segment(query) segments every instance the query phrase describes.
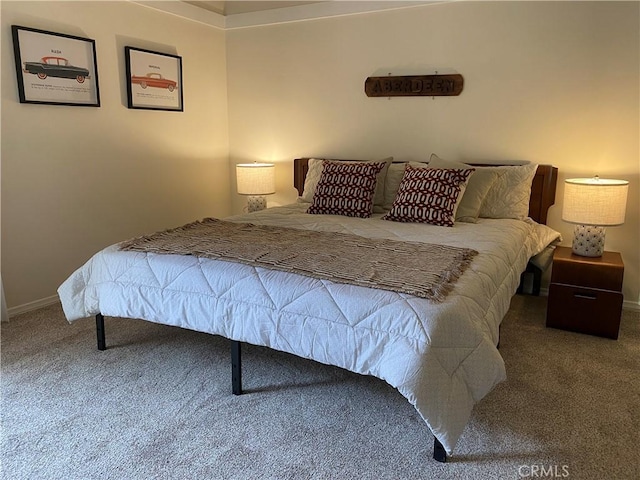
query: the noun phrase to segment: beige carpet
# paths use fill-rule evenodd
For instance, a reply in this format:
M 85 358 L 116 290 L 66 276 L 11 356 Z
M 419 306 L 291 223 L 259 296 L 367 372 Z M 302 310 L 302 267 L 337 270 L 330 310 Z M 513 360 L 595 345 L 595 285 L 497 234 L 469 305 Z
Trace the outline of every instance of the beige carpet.
M 450 463 L 440 464 L 431 459 L 433 438 L 408 401 L 382 381 L 258 347 L 246 346 L 243 352 L 245 396 L 231 395 L 229 342 L 221 338 L 140 321 L 106 318 L 108 351 L 98 352 L 95 345 L 95 324 L 91 319 L 68 325 L 57 305 L 19 316 L 2 325 L 1 380 L 2 404 L 1 457 L 2 479 L 24 479 L 477 479 L 559 478 L 582 479 L 640 479 L 640 313 L 624 312 L 619 341 L 544 328 L 546 298 L 515 296 L 502 328 L 501 352 L 506 361 L 508 378 L 478 405 Z

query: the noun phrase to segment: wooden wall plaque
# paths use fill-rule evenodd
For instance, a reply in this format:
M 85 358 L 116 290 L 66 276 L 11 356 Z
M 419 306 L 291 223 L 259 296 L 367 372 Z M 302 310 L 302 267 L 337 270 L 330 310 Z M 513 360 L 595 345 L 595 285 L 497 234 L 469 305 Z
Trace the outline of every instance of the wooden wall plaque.
M 365 92 L 368 97 L 422 96 L 458 96 L 462 91 L 464 82 L 461 74 L 447 74 L 445 75 L 426 75 L 404 76 L 368 77 L 365 82 Z

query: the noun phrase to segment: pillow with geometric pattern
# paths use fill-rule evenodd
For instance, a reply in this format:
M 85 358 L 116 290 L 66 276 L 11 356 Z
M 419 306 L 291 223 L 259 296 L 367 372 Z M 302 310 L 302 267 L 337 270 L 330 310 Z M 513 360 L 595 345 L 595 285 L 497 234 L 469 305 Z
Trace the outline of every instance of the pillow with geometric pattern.
M 305 179 L 303 192 L 297 201 L 311 203 L 319 180 L 322 174 L 322 171 L 325 161 L 332 161 L 338 163 L 365 162 L 369 163 L 382 162 L 386 164 L 377 176 L 377 185 L 374 196 L 374 209 L 378 206 L 382 207 L 384 200 L 385 179 L 387 170 L 393 159 L 393 156 L 378 160 L 344 160 L 326 159 L 310 158 L 308 161 L 308 170 Z
M 493 184 L 496 182 L 500 175 L 498 171 L 494 169 L 473 167 L 467 164 L 441 159 L 437 155 L 432 154 L 427 168 L 456 168 L 460 169 L 475 168 L 474 172 L 470 177 L 463 195 L 461 197 L 460 203 L 455 215 L 455 221 L 459 222 L 476 223 L 483 202 Z
M 420 162 L 410 161 L 412 162 L 392 163 L 388 168 L 385 180 L 384 193 L 383 210 L 387 211 L 390 210 L 397 193 L 404 174 L 405 167 L 408 164 L 417 168 L 426 168 L 428 164 L 425 162 Z
M 310 214 L 328 214 L 367 218 L 371 216 L 373 209 L 373 200 L 377 182 L 377 175 L 385 166 L 386 162 L 337 162 L 325 160 L 323 164 L 322 172 L 314 193 L 311 206 L 306 211 Z
M 402 222 L 426 223 L 434 225 L 450 227 L 454 225 L 456 211 L 465 189 L 469 178 L 474 171 L 474 168 L 464 169 L 438 169 L 418 168 L 407 165 L 395 200 L 390 211 L 381 219 Z

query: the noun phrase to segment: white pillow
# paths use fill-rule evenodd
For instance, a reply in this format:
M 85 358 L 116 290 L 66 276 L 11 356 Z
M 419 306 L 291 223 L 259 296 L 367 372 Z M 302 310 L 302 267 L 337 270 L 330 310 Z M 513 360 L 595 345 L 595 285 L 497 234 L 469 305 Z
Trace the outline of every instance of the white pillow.
M 528 217 L 532 181 L 536 173 L 538 165 L 533 163 L 523 165 L 513 166 L 479 167 L 477 169 L 490 169 L 498 172 L 499 176 L 489 190 L 480 209 L 479 217 L 486 218 L 501 218 L 524 219 Z
M 303 202 L 312 203 L 314 194 L 318 183 L 322 174 L 323 164 L 324 159 L 312 158 L 308 160 L 308 170 L 305 181 L 303 193 L 299 200 Z M 382 206 L 384 199 L 385 180 L 388 168 L 394 157 L 389 157 L 381 160 L 366 160 L 363 162 L 385 162 L 385 165 L 377 176 L 377 183 L 374 196 L 374 206 Z M 330 160 L 339 163 L 351 163 L 351 161 Z
M 469 179 L 465 190 L 455 214 L 455 221 L 470 223 L 476 223 L 482 204 L 488 193 L 491 187 L 499 177 L 499 173 L 493 169 L 481 168 L 476 167 L 463 163 L 440 159 L 437 155 L 432 154 L 427 168 L 446 169 L 463 169 L 474 168 L 475 170 Z

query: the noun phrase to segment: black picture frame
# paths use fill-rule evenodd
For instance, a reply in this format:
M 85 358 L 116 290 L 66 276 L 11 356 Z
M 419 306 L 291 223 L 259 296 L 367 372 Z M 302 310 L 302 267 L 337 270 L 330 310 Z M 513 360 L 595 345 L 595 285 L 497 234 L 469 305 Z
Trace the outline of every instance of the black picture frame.
M 175 55 L 167 54 L 134 47 L 125 46 L 125 62 L 128 108 L 133 109 L 176 111 L 183 112 L 182 57 Z
M 100 100 L 95 41 L 91 39 L 16 25 L 12 25 L 12 32 L 19 99 L 20 103 L 100 107 Z

